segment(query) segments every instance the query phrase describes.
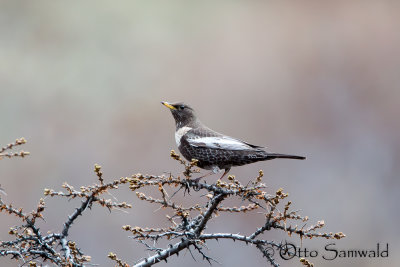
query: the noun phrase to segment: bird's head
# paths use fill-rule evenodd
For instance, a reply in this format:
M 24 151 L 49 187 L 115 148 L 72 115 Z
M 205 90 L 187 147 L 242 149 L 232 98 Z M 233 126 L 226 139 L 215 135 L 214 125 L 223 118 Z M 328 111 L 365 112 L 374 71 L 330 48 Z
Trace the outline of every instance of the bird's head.
M 169 108 L 175 120 L 177 129 L 184 126 L 194 126 L 194 124 L 198 123 L 198 121 L 194 111 L 191 107 L 181 102 L 175 103 L 161 102 L 163 105 Z

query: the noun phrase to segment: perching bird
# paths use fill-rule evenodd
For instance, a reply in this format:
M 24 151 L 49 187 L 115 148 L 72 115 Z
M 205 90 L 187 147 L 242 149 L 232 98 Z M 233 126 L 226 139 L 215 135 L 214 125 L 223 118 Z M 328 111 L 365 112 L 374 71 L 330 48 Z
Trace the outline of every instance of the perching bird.
M 250 144 L 235 138 L 230 137 L 214 131 L 202 124 L 197 117 L 193 109 L 189 106 L 183 103 L 174 103 L 160 102 L 164 105 L 169 108 L 175 120 L 176 126 L 175 138 L 179 151 L 187 160 L 198 159 L 197 167 L 213 171 L 209 174 L 219 172 L 223 169 L 225 170 L 221 179 L 230 171 L 231 167 L 244 165 L 256 162 L 279 158 L 283 158 L 304 160 L 306 157 L 275 153 L 265 151 L 263 147 Z

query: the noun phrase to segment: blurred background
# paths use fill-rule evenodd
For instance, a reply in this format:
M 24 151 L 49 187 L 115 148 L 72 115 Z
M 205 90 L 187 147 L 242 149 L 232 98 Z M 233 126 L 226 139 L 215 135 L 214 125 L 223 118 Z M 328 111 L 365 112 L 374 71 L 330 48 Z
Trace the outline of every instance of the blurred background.
M 375 249 L 378 242 L 383 246 L 389 243 L 389 257 L 372 259 L 351 258 L 326 261 L 320 257 L 308 259 L 319 266 L 397 266 L 400 257 L 394 253 L 400 249 L 398 221 L 400 141 L 399 105 L 400 95 L 400 3 L 395 1 L 294 1 L 290 3 L 267 1 L 132 1 L 112 2 L 0 1 L 0 146 L 25 136 L 29 143 L 21 148 L 32 153 L 25 159 L 4 159 L 0 161 L 0 185 L 9 194 L 2 199 L 28 211 L 33 209 L 46 188 L 60 189 L 65 181 L 76 187 L 93 184 L 96 180 L 93 170 L 94 163 L 102 164 L 105 179 L 110 179 L 137 173 L 163 174 L 166 170 L 178 175 L 182 168 L 169 157 L 170 150 L 175 148 L 173 117 L 160 101 L 184 101 L 195 108 L 201 120 L 210 128 L 278 152 L 306 155 L 307 161 L 274 160 L 232 169 L 231 173 L 244 183 L 256 177 L 259 169 L 263 169 L 271 193 L 283 186 L 294 206 L 310 217 L 310 224 L 325 219 L 327 232 L 344 232 L 348 237 L 335 242 L 338 249 Z M 140 202 L 129 190 L 122 189 L 120 193 L 114 193 L 118 200 L 132 203 L 134 207 L 129 213 L 111 212 L 95 207 L 73 225 L 70 236 L 95 263 L 105 267 L 113 264 L 106 256 L 111 250 L 130 264 L 149 253 L 120 229 L 122 225 L 161 227 L 167 225 L 164 211 L 156 211 L 157 207 Z M 228 241 L 209 242 L 209 254 L 225 266 L 266 266 L 266 261 L 255 248 Z M 209 226 L 208 231 L 251 233 L 263 222 L 263 215 L 253 213 L 247 216 L 222 215 Z M 67 217 L 80 202 L 46 198 L 47 209 L 41 231 L 59 231 Z M 188 252 L 169 259 L 170 266 L 208 266 L 195 251 L 196 263 Z M 19 221 L 0 213 L 0 240 L 9 240 L 8 228 Z M 264 238 L 280 241 L 286 239 L 300 245 L 300 239 L 280 233 L 265 233 Z M 322 252 L 328 240 L 303 240 L 303 246 Z M 282 266 L 300 266 L 298 260 L 284 261 L 278 258 Z M 1 258 L 0 266 L 16 266 L 15 262 Z

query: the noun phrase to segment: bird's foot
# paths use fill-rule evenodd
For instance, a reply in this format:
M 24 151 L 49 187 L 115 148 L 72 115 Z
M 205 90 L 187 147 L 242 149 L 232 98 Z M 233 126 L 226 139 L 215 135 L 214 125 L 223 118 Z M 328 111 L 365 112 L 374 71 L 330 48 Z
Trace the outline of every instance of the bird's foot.
M 193 190 L 197 192 L 201 189 L 199 186 L 199 184 L 200 180 L 204 177 L 203 176 L 193 179 L 190 180 L 190 181 L 193 187 Z
M 199 183 L 202 178 L 204 178 L 204 176 L 203 176 L 193 179 L 190 180 L 195 183 Z
M 186 191 L 189 196 L 190 194 L 190 186 L 189 181 L 186 181 L 185 185 L 182 185 L 183 188 L 184 186 L 184 193 L 183 193 L 185 197 L 186 193 Z

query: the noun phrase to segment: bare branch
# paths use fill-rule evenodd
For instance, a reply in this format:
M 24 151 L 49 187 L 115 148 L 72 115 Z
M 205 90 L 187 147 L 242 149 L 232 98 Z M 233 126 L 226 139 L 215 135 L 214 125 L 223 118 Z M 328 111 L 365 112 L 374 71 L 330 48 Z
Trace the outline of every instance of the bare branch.
M 10 257 L 18 260 L 24 265 L 36 266 L 41 265 L 40 261 L 47 261 L 59 266 L 84 266 L 92 259 L 83 253 L 75 241 L 68 239 L 71 227 L 78 222 L 78 218 L 94 205 L 98 205 L 111 211 L 115 209 L 127 209 L 133 207 L 125 202 L 118 203 L 113 199 L 108 199 L 111 190 L 117 190 L 122 186 L 127 186 L 138 197 L 139 201 L 145 201 L 167 210 L 168 227 L 153 228 L 125 225 L 121 228 L 130 234 L 132 238 L 154 254 L 136 261 L 132 266 L 151 266 L 162 261 L 167 261 L 173 255 L 179 256 L 179 252 L 186 250 L 195 258 L 195 252 L 210 264 L 218 261 L 211 256 L 206 254 L 207 242 L 222 240 L 237 241 L 244 245 L 253 244 L 271 266 L 280 266 L 274 257 L 274 251 L 282 249 L 285 245 L 280 242 L 261 237 L 268 231 L 283 231 L 289 236 L 296 236 L 301 239 L 306 238 L 315 238 L 340 239 L 344 237 L 343 233 L 323 233 L 317 232 L 326 225 L 323 220 L 307 227 L 292 226 L 292 222 L 307 222 L 309 217 L 300 215 L 298 210 L 292 210 L 292 201 L 286 201 L 288 194 L 281 189 L 267 193 L 267 187 L 262 182 L 263 173 L 261 170 L 255 179 L 244 185 L 231 174 L 226 181 L 218 180 L 213 184 L 198 181 L 190 178 L 197 172 L 196 161 L 186 162 L 172 150 L 171 157 L 184 166 L 183 175 L 145 175 L 138 173 L 128 177 L 123 177 L 107 183 L 104 179 L 100 166 L 96 164 L 94 170 L 97 177 L 97 183 L 89 186 L 81 186 L 78 190 L 66 183 L 62 184 L 63 190 L 44 189 L 44 195 L 48 197 L 59 197 L 67 200 L 80 199 L 80 203 L 60 228 L 60 232 L 48 233 L 44 235 L 40 232 L 36 222 L 44 218 L 45 204 L 41 198 L 36 209 L 30 212 L 24 212 L 22 208 L 18 209 L 0 200 L 0 212 L 15 216 L 20 219 L 21 225 L 10 228 L 9 233 L 14 239 L 10 241 L 0 241 L 0 257 Z M 219 218 L 219 214 L 231 213 L 238 216 L 250 211 L 255 216 L 263 218 L 263 223 L 247 234 L 230 233 L 228 228 L 225 233 L 213 232 L 208 223 Z M 110 252 L 107 257 L 120 267 L 129 267 L 128 263 L 117 257 L 116 253 Z M 5 151 L 25 142 L 21 139 L 0 149 L 4 156 Z M 188 194 L 181 203 L 171 199 L 179 193 Z M 226 207 L 227 200 L 239 201 L 243 204 L 239 207 L 232 205 Z M 169 245 L 163 248 L 155 247 L 159 240 L 167 241 Z M 198 198 L 188 193 L 200 190 L 203 197 Z M 301 263 L 306 266 L 314 266 L 306 259 L 301 259 Z M 194 205 L 188 205 L 189 201 L 184 201 L 189 197 L 196 200 Z M 150 195 L 138 191 L 145 188 L 154 190 L 146 190 Z M 175 191 L 171 196 L 167 193 Z
M 1 148 L 0 149 L 0 160 L 5 157 L 9 158 L 14 157 L 22 157 L 22 158 L 30 154 L 29 152 L 23 151 L 22 150 L 18 152 L 7 152 L 8 150 L 12 150 L 14 147 L 22 145 L 26 143 L 26 141 L 23 137 L 19 139 L 18 139 L 13 143 L 11 143 Z

